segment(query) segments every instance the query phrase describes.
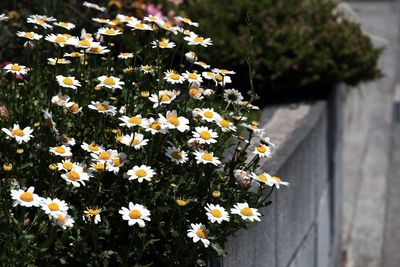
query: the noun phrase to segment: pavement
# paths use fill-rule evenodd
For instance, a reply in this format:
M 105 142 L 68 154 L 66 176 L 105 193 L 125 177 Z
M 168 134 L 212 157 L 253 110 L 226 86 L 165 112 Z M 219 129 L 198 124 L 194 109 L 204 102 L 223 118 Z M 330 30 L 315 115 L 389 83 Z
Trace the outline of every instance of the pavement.
M 386 45 L 385 50 L 379 64 L 385 75 L 382 79 L 371 83 L 361 85 L 358 90 L 350 90 L 344 110 L 345 125 L 344 130 L 343 181 L 342 193 L 343 199 L 343 221 L 342 230 L 343 252 L 343 267 L 400 267 L 400 144 L 400 121 L 395 120 L 394 112 L 396 83 L 399 84 L 398 69 L 400 52 L 399 47 L 399 10 L 400 4 L 396 1 L 359 1 L 350 3 L 358 15 L 358 20 L 362 23 L 364 30 L 372 35 L 377 45 Z M 382 43 L 382 39 L 388 40 L 386 44 Z

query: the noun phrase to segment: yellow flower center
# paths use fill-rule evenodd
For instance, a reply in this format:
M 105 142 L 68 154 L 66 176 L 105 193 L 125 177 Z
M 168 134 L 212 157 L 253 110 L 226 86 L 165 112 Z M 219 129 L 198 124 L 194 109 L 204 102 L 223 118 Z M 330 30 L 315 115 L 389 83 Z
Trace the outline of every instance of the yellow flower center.
M 145 28 L 144 24 L 143 24 L 137 23 L 139 24 L 135 24 L 135 27 L 140 29 L 144 29 Z
M 280 178 L 276 176 L 271 177 L 278 183 L 281 183 L 282 182 Z
M 99 53 L 103 50 L 102 49 L 101 47 L 91 47 L 89 50 L 90 52 L 95 53 Z
M 170 23 L 166 22 L 165 24 L 164 22 L 163 28 L 168 30 L 172 28 L 172 25 Z
M 113 165 L 116 166 L 120 166 L 121 164 L 121 159 L 119 158 L 114 158 L 113 161 Z
M 200 37 L 197 37 L 192 40 L 196 43 L 200 43 L 204 41 L 204 38 Z
M 220 74 L 216 74 L 218 75 L 215 75 L 215 79 L 218 81 L 222 81 L 223 79 L 223 78 Z
M 33 38 L 34 37 L 34 33 L 32 32 L 26 32 L 26 34 L 25 32 L 23 36 L 26 38 Z
M 99 146 L 95 144 L 89 144 L 88 147 L 89 150 L 94 151 L 98 151 L 99 150 Z
M 149 71 L 153 68 L 150 66 L 143 66 L 143 70 L 148 71 Z
M 108 29 L 104 32 L 107 34 L 113 35 L 117 32 L 113 29 Z
M 57 43 L 65 43 L 66 42 L 66 38 L 63 36 L 57 36 L 54 41 Z
M 55 146 L 55 152 L 63 154 L 64 152 L 65 154 L 65 148 L 61 146 L 57 146 L 56 148 Z
M 63 164 L 63 168 L 67 170 L 71 170 L 73 168 L 73 164 L 70 162 L 64 162 Z
M 80 57 L 81 53 L 77 52 L 72 52 L 70 55 L 73 57 Z
M 266 181 L 267 180 L 267 176 L 263 175 L 259 175 L 258 178 L 263 181 Z
M 260 145 L 262 146 L 259 146 L 256 148 L 258 152 L 263 153 L 265 153 L 267 150 L 266 146 Z
M 180 199 L 182 198 L 178 199 L 177 198 L 176 202 L 178 205 L 179 206 L 186 206 L 188 203 L 188 201 L 184 199 Z
M 59 25 L 63 27 L 69 27 L 69 23 L 67 22 L 59 22 Z
M 115 80 L 113 78 L 109 77 L 107 77 L 107 78 L 103 80 L 103 83 L 107 85 L 112 86 L 116 84 Z
M 17 136 L 21 137 L 25 135 L 24 131 L 18 128 L 13 130 L 12 129 L 11 133 L 13 136 Z
M 171 157 L 173 157 L 173 158 L 178 160 L 181 159 L 182 159 L 182 153 L 179 151 L 174 151 L 171 153 Z
M 57 61 L 59 63 L 65 63 L 65 59 L 63 58 L 58 58 Z
M 64 216 L 62 215 L 58 215 L 57 220 L 59 224 L 64 225 L 66 221 Z
M 80 176 L 78 172 L 74 171 L 71 171 L 67 173 L 67 175 L 68 179 L 74 181 L 78 181 L 80 178 Z
M 104 111 L 108 110 L 108 106 L 104 104 L 99 104 L 95 107 L 100 111 Z
M 211 134 L 207 131 L 203 131 L 200 133 L 200 137 L 203 139 L 207 140 L 211 139 Z
M 247 216 L 252 216 L 253 214 L 253 212 L 250 208 L 246 207 L 244 208 L 242 208 L 240 212 L 242 215 Z
M 100 152 L 99 159 L 104 160 L 109 160 L 111 156 L 108 152 L 102 152 L 101 154 Z
M 190 73 L 189 75 L 188 73 L 188 77 L 193 80 L 197 80 L 198 79 L 198 75 L 194 73 Z
M 98 171 L 102 171 L 106 168 L 105 167 L 104 163 L 98 163 L 95 165 L 95 169 Z
M 203 153 L 201 156 L 202 159 L 206 161 L 212 161 L 213 159 L 213 155 L 212 155 L 209 153 Z
M 49 204 L 48 203 L 48 208 L 52 211 L 58 211 L 59 209 L 59 205 L 57 203 L 53 202 Z
M 161 102 L 166 102 L 171 100 L 171 97 L 167 94 L 162 94 L 161 97 Z
M 217 209 L 213 209 L 212 211 L 211 209 L 211 213 L 214 217 L 218 218 L 221 218 L 222 216 L 222 212 L 221 211 Z
M 79 41 L 78 45 L 84 47 L 89 47 L 91 45 L 90 41 L 89 41 L 85 39 L 80 41 Z
M 141 124 L 142 121 L 140 117 L 134 116 L 129 118 L 129 123 L 134 124 Z
M 142 215 L 140 211 L 135 209 L 136 210 L 131 210 L 129 213 L 129 217 L 132 219 L 139 219 L 143 216 Z
M 206 231 L 204 229 L 200 229 L 196 231 L 196 235 L 200 238 L 203 239 L 207 239 L 208 235 Z
M 43 25 L 47 23 L 43 20 L 41 19 L 37 19 L 35 20 L 36 24 Z
M 171 124 L 173 124 L 175 126 L 179 126 L 180 124 L 180 123 L 179 119 L 175 116 L 171 116 L 167 118 L 167 121 Z
M 228 128 L 230 125 L 230 121 L 224 119 L 220 121 L 220 125 L 224 127 L 224 128 Z
M 171 73 L 170 76 L 171 79 L 175 80 L 179 80 L 181 76 L 179 74 L 175 73 Z
M 165 41 L 159 41 L 159 46 L 162 47 L 167 47 L 169 43 Z
M 25 192 L 21 194 L 20 197 L 21 200 L 27 202 L 32 202 L 33 200 L 33 194 L 29 192 Z
M 189 91 L 190 96 L 194 97 L 195 96 L 199 95 L 200 94 L 200 90 L 199 90 L 196 88 L 191 88 Z
M 150 125 L 151 128 L 157 130 L 158 132 L 161 128 L 161 124 L 157 122 L 152 122 Z
M 88 215 L 91 216 L 99 214 L 101 211 L 101 209 L 88 209 L 87 212 Z
M 182 18 L 183 21 L 187 23 L 191 23 L 192 22 L 191 19 L 187 18 Z
M 205 117 L 209 118 L 213 118 L 213 114 L 214 116 L 213 112 L 209 111 L 205 111 L 204 114 Z
M 12 65 L 10 68 L 11 70 L 15 71 L 19 71 L 23 68 L 21 66 L 17 65 Z
M 130 143 L 134 145 L 139 145 L 140 144 L 140 140 L 136 139 L 135 139 Z
M 77 112 L 79 109 L 79 105 L 75 103 L 74 104 L 69 107 L 71 108 L 69 108 L 71 112 Z
M 147 173 L 146 171 L 142 169 L 139 169 L 135 171 L 135 175 L 139 177 L 144 177 L 148 174 Z
M 64 78 L 63 81 L 63 83 L 70 86 L 73 85 L 73 79 L 66 77 L 68 78 Z

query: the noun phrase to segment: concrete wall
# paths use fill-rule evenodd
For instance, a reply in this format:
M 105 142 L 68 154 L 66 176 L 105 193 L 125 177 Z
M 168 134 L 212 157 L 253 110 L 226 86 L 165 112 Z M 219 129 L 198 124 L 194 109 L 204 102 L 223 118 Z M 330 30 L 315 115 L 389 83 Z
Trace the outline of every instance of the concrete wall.
M 282 188 L 274 192 L 272 198 L 273 204 L 261 210 L 264 215 L 262 222 L 253 224 L 246 230 L 242 230 L 228 240 L 227 246 L 228 256 L 223 259 L 223 267 L 321 267 L 336 266 L 340 260 L 340 229 L 341 213 L 340 192 L 341 162 L 339 153 L 341 144 L 341 99 L 339 94 L 340 90 L 335 90 L 327 101 L 321 101 L 310 104 L 302 104 L 286 106 L 273 107 L 263 110 L 262 121 L 276 146 L 273 158 L 263 163 L 261 169 L 277 175 L 292 185 L 288 188 Z

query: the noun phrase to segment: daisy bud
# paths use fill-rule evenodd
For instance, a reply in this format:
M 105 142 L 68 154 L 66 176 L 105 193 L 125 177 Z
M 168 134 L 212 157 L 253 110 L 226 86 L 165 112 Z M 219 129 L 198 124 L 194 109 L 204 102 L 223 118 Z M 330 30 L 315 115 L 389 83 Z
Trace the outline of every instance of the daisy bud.
M 36 122 L 35 124 L 34 122 L 34 127 L 36 128 L 40 127 L 40 122 Z
M 57 164 L 53 163 L 51 164 L 50 164 L 48 168 L 52 171 L 55 171 L 57 168 Z
M 12 171 L 13 167 L 13 165 L 9 163 L 7 163 L 3 165 L 3 170 L 7 172 Z
M 33 48 L 34 46 L 34 44 L 32 42 L 28 41 L 24 43 L 23 47 L 28 48 Z
M 20 148 L 16 150 L 16 153 L 19 154 L 23 154 L 24 153 L 24 149 Z
M 140 94 L 140 96 L 144 98 L 148 98 L 150 95 L 149 91 L 141 91 Z
M 212 193 L 212 197 L 217 198 L 219 198 L 221 196 L 221 192 L 219 191 L 213 191 Z
M 189 202 L 185 199 L 181 198 L 177 199 L 176 200 L 177 205 L 182 207 L 187 205 L 188 203 Z

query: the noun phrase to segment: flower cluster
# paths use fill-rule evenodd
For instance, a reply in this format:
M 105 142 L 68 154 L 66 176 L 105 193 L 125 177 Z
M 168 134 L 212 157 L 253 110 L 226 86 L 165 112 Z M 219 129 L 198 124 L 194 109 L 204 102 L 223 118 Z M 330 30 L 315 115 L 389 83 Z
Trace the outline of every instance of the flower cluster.
M 33 30 L 16 32 L 17 37 L 30 44 L 30 55 L 35 54 L 35 63 L 10 63 L 4 67 L 4 75 L 9 81 L 9 93 L 4 100 L 10 111 L 9 120 L 1 121 L 3 136 L 0 140 L 2 155 L 7 164 L 3 169 L 11 190 L 12 206 L 39 207 L 53 224 L 71 232 L 66 238 L 74 244 L 85 244 L 95 250 L 113 251 L 120 256 L 128 249 L 132 252 L 125 258 L 116 258 L 121 262 L 129 263 L 134 258 L 142 264 L 190 264 L 207 255 L 209 245 L 218 252 L 228 235 L 243 227 L 247 223 L 262 220 L 258 208 L 266 205 L 269 191 L 287 183 L 258 169 L 260 161 L 270 156 L 273 145 L 257 122 L 248 120 L 249 114 L 258 108 L 239 91 L 230 87 L 235 72 L 211 66 L 199 59 L 202 51 L 213 44 L 210 38 L 200 36 L 191 30 L 199 24 L 183 17 L 177 17 L 172 22 L 157 16 L 148 16 L 141 19 L 120 14 L 110 18 L 104 16 L 92 18 L 95 28 L 92 34 L 83 29 L 79 36 L 73 34 L 76 24 L 41 15 L 31 15 L 26 22 L 33 25 Z M 28 215 L 34 218 L 30 227 L 42 233 L 50 232 L 40 213 L 30 211 Z M 105 8 L 85 1 L 84 6 L 103 13 Z M 197 251 L 183 263 L 181 253 L 188 249 Z M 116 236 L 129 241 L 109 244 L 106 240 Z M 84 256 L 86 251 L 77 249 L 74 253 Z M 140 226 L 132 234 L 128 227 Z M 23 76 L 22 82 L 17 82 L 17 75 Z M 25 212 L 15 207 L 15 212 Z M 204 246 L 196 246 L 199 240 Z

